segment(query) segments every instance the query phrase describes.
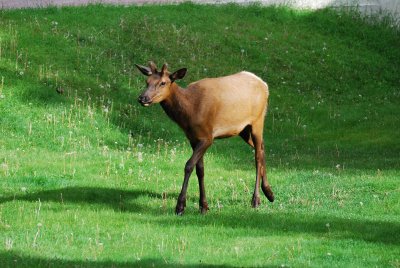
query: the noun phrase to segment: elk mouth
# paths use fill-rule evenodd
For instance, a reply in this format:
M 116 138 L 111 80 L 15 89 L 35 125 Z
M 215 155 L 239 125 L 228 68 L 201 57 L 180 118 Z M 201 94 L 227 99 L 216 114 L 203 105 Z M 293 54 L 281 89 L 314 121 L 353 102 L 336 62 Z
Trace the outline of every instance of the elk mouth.
M 151 105 L 153 103 L 151 102 L 141 102 L 141 105 L 145 107 L 147 107 Z

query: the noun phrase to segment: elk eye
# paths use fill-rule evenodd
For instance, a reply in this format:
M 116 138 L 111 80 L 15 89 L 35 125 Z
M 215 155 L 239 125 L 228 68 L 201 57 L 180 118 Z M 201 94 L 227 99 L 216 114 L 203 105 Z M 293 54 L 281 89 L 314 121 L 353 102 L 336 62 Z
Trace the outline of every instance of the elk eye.
M 165 83 L 164 81 L 160 83 L 160 86 L 165 86 L 166 85 L 166 81 Z

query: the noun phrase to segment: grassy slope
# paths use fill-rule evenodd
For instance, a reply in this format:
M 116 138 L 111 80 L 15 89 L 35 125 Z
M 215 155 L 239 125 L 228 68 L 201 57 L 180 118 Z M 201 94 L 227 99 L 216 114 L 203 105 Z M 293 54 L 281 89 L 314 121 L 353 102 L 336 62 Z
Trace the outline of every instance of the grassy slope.
M 0 11 L 0 124 L 0 266 L 129 266 L 223 265 L 230 266 L 399 266 L 400 233 L 399 176 L 399 101 L 400 34 L 386 25 L 368 25 L 355 15 L 338 15 L 326 9 L 311 13 L 278 8 L 223 6 L 200 6 L 185 4 L 165 7 L 90 7 L 15 11 Z M 254 178 L 253 157 L 250 148 L 237 138 L 217 141 L 206 155 L 206 185 L 211 211 L 206 217 L 197 214 L 198 190 L 195 176 L 190 182 L 188 208 L 184 217 L 173 216 L 173 210 L 182 179 L 183 166 L 191 152 L 181 132 L 157 105 L 145 110 L 135 102 L 144 82 L 132 63 L 144 63 L 151 59 L 159 63 L 168 62 L 172 68 L 188 67 L 189 72 L 182 85 L 207 76 L 218 76 L 233 73 L 244 69 L 256 73 L 270 84 L 271 97 L 265 132 L 269 177 L 277 198 L 276 203 L 268 204 L 265 198 L 260 209 L 254 210 L 249 207 Z

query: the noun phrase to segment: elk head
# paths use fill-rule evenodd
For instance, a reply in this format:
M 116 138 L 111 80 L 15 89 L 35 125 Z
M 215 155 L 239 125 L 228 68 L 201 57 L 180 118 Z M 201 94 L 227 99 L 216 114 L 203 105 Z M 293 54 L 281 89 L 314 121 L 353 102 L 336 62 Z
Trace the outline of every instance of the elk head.
M 157 71 L 157 67 L 153 62 L 149 62 L 149 67 L 144 66 L 135 64 L 138 69 L 146 76 L 148 77 L 146 81 L 147 87 L 145 91 L 140 95 L 138 99 L 139 103 L 144 106 L 148 106 L 154 103 L 159 103 L 166 99 L 170 95 L 171 89 L 170 89 L 175 80 L 181 79 L 185 76 L 187 69 L 185 68 L 180 69 L 173 73 L 169 73 L 167 69 L 167 64 L 163 64 L 161 71 Z

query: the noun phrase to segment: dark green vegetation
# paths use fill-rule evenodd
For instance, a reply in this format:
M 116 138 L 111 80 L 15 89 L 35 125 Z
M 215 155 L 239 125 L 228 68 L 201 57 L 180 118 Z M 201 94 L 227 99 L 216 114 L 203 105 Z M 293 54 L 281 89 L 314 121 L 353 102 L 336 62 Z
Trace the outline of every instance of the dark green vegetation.
M 338 14 L 328 10 L 301 12 L 280 8 L 225 6 L 201 6 L 185 4 L 176 6 L 51 8 L 42 10 L 0 11 L 0 266 L 88 267 L 133 266 L 271 266 L 353 267 L 400 266 L 400 192 L 399 188 L 400 160 L 400 34 L 386 23 L 369 24 L 355 14 Z M 238 138 L 217 141 L 205 157 L 206 188 L 211 209 L 207 216 L 198 215 L 198 190 L 196 176 L 191 176 L 187 213 L 182 217 L 174 216 L 174 207 L 183 177 L 183 167 L 191 152 L 182 132 L 167 117 L 159 106 L 143 108 L 135 101 L 144 85 L 144 79 L 134 67 L 134 63 L 144 64 L 153 59 L 160 65 L 166 61 L 172 69 L 187 67 L 189 71 L 182 85 L 204 77 L 220 76 L 244 70 L 254 72 L 269 83 L 271 95 L 265 130 L 268 173 L 276 198 L 273 205 L 263 198 L 261 207 L 256 210 L 249 208 L 255 173 L 252 149 Z

